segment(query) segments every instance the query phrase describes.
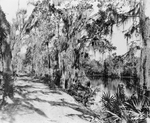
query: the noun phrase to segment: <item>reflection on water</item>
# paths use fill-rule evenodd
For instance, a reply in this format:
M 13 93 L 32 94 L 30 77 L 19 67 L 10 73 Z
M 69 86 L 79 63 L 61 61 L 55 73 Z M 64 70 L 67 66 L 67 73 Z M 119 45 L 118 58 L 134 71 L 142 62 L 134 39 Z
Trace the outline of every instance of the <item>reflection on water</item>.
M 139 82 L 138 80 L 130 79 L 132 78 L 120 79 L 113 79 L 107 78 L 109 79 L 103 78 L 102 78 L 98 80 L 92 80 L 91 85 L 93 89 L 99 88 L 98 89 L 104 92 L 108 92 L 112 93 L 112 94 L 116 92 L 118 84 L 123 83 L 125 86 L 126 94 L 130 94 L 128 95 L 132 94 L 133 91 L 136 91 L 139 86 L 138 84 Z
M 112 94 L 116 93 L 118 85 L 118 84 L 123 83 L 125 86 L 125 92 L 126 96 L 130 96 L 134 93 L 133 92 L 137 91 L 137 90 L 139 87 L 138 82 L 139 84 L 139 81 L 134 79 L 129 78 L 123 79 L 119 79 L 101 78 L 97 80 L 92 80 L 91 85 L 92 89 L 96 89 L 97 91 L 95 98 L 95 105 L 97 105 L 101 106 L 101 104 L 99 103 L 101 100 L 101 98 L 104 92 L 110 92 L 110 94 Z M 93 109 L 96 108 L 98 107 L 96 106 L 97 107 L 93 106 Z

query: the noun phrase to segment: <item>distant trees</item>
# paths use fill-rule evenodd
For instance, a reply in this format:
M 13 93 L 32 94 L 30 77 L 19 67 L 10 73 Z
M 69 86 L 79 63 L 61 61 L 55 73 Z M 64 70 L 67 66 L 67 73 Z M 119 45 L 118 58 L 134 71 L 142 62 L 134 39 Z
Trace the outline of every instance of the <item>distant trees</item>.
M 71 6 L 65 8 L 59 9 L 54 6 L 50 4 L 48 0 L 43 0 L 45 1 L 35 4 L 35 8 L 32 13 L 27 22 L 24 24 L 22 32 L 23 35 L 29 35 L 26 40 L 26 44 L 32 48 L 31 53 L 33 57 L 32 62 L 32 67 L 35 71 L 39 72 L 39 68 L 44 68 L 42 69 L 46 71 L 53 76 L 54 71 L 59 69 L 65 77 L 70 76 L 70 74 L 75 76 L 75 71 L 81 70 L 82 64 L 81 58 L 85 51 L 86 47 L 91 47 L 96 50 L 103 54 L 106 52 L 110 52 L 116 49 L 110 42 L 108 37 L 112 35 L 113 31 L 113 25 L 117 24 L 124 23 L 131 13 L 131 12 L 124 14 L 118 12 L 116 8 L 111 4 L 106 5 L 106 12 L 102 8 L 105 4 L 100 2 L 99 6 L 100 6 L 98 15 L 97 13 L 92 16 L 88 17 L 87 15 L 93 10 L 92 6 L 89 2 L 82 1 L 76 6 L 71 7 Z M 64 82 L 68 78 L 64 78 Z M 43 54 L 40 57 L 39 54 Z M 44 62 L 45 60 L 48 62 Z M 44 63 L 46 64 L 43 66 Z
M 107 2 L 100 2 L 101 8 L 104 6 L 106 8 L 105 11 L 101 11 L 100 9 L 100 14 L 102 19 L 99 22 L 100 27 L 101 30 L 97 31 L 100 32 L 102 34 L 106 35 L 113 32 L 113 25 L 117 25 L 117 26 L 121 24 L 124 26 L 129 20 L 131 20 L 131 24 L 130 28 L 124 31 L 125 36 L 128 42 L 133 36 L 139 36 L 142 41 L 141 53 L 141 57 L 140 72 L 141 70 L 140 76 L 140 80 L 141 84 L 146 84 L 149 89 L 150 84 L 149 81 L 150 81 L 149 70 L 149 53 L 149 30 L 149 15 L 147 14 L 148 12 L 148 0 L 134 1 L 128 0 L 116 2 L 113 2 L 113 0 L 111 1 L 107 1 L 108 4 L 104 5 Z M 124 8 L 127 4 L 129 7 L 129 9 L 128 10 L 124 10 Z M 110 28 L 105 28 L 105 27 L 109 27 Z M 104 31 L 101 31 L 102 29 Z M 106 20 L 104 19 L 107 18 Z M 104 20 L 106 21 L 103 21 Z
M 82 66 L 82 55 L 86 52 L 85 49 L 91 47 L 95 50 L 97 50 L 102 54 L 109 52 L 116 49 L 110 42 L 110 38 L 113 33 L 113 28 L 115 24 L 117 26 L 122 25 L 124 26 L 131 19 L 131 27 L 124 31 L 125 36 L 127 41 L 134 35 L 141 35 L 143 40 L 148 41 L 144 37 L 146 33 L 143 28 L 147 29 L 145 24 L 143 20 L 147 18 L 140 13 L 144 12 L 144 1 L 138 2 L 129 0 L 117 2 L 112 1 L 100 1 L 98 5 L 99 7 L 99 12 L 91 16 L 87 16 L 93 9 L 92 4 L 86 1 L 81 1 L 77 6 L 73 6 L 69 5 L 62 8 L 58 8 L 50 4 L 49 0 L 43 0 L 45 1 L 35 3 L 35 8 L 29 18 L 26 22 L 22 21 L 25 24 L 22 26 L 21 35 L 26 36 L 25 40 L 26 40 L 25 44 L 31 48 L 32 60 L 32 65 L 33 70 L 39 74 L 44 73 L 49 73 L 52 77 L 56 70 L 60 70 L 65 82 L 70 75 L 75 75 L 75 71 L 81 70 Z M 148 63 L 143 61 L 145 58 L 146 49 L 145 43 L 143 43 L 144 48 L 142 48 L 141 66 L 141 70 L 142 74 L 141 79 L 142 83 L 146 83 L 147 79 L 143 79 L 148 75 L 148 69 L 144 70 L 145 63 Z M 21 10 L 21 17 L 25 16 L 26 11 Z M 128 10 L 124 10 L 124 6 L 130 5 Z M 117 63 L 119 68 L 121 64 L 120 59 Z M 38 72 L 40 68 L 42 71 Z M 146 54 L 146 60 L 148 57 Z
M 93 9 L 91 4 L 87 4 L 89 3 L 83 1 L 76 6 L 62 9 L 56 9 L 55 6 L 49 4 L 49 1 L 44 1 L 36 5 L 34 10 L 29 19 L 24 26 L 24 30 L 27 35 L 27 33 L 30 35 L 35 39 L 30 45 L 35 51 L 34 53 L 36 57 L 35 56 L 36 60 L 34 60 L 34 56 L 32 62 L 34 65 L 34 70 L 35 68 L 35 64 L 39 70 L 39 65 L 36 65 L 37 64 L 39 60 L 39 53 L 40 51 L 41 53 L 43 49 L 43 55 L 47 56 L 47 60 L 50 68 L 51 74 L 52 77 L 56 71 L 59 70 L 61 74 L 63 83 L 70 81 L 68 84 L 64 84 L 64 85 L 68 85 L 72 81 L 67 79 L 72 78 L 74 78 L 82 68 L 82 59 L 84 59 L 80 57 L 84 57 L 86 44 L 89 42 L 90 45 L 94 43 L 93 38 L 95 37 L 91 36 L 87 36 L 87 25 L 91 20 L 92 22 L 92 18 L 87 16 L 88 13 Z M 106 40 L 99 40 L 99 41 L 102 45 L 101 47 L 107 46 L 108 48 L 113 49 L 113 46 Z M 91 45 L 96 49 L 95 45 Z
M 140 62 L 140 58 L 136 57 L 134 53 L 133 53 L 132 57 L 128 54 L 130 51 L 126 53 L 126 54 L 118 56 L 109 56 L 109 57 L 105 59 L 104 64 L 104 68 L 102 72 L 104 76 L 118 78 L 128 77 L 131 78 L 139 79 L 139 66 L 138 66 Z

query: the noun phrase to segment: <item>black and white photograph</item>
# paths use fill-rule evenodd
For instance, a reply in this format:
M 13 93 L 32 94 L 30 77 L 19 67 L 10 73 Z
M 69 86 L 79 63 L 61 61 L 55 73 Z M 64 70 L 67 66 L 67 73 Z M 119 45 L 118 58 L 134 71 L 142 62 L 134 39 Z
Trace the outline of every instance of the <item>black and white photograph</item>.
M 150 0 L 0 0 L 0 123 L 150 123 Z

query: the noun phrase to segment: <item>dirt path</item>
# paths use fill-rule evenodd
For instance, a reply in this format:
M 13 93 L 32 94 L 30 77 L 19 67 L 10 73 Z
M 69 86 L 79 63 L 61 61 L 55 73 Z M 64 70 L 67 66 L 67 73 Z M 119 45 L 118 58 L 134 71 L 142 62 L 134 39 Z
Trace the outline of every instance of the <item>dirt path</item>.
M 93 117 L 92 116 L 93 114 L 88 110 L 84 107 L 76 102 L 72 97 L 65 93 L 61 91 L 57 90 L 50 90 L 48 86 L 45 85 L 38 80 L 32 79 L 28 77 L 23 77 L 19 78 L 19 76 L 15 82 L 15 87 L 14 102 L 9 101 L 9 105 L 8 103 L 0 112 L 0 123 L 87 123 L 92 122 Z

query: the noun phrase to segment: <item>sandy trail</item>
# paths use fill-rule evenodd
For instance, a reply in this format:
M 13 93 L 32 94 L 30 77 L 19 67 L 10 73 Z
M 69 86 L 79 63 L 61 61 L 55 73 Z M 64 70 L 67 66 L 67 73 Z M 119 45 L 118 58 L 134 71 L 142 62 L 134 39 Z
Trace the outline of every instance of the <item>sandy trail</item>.
M 14 102 L 9 101 L 9 105 L 8 103 L 0 112 L 0 123 L 87 123 L 92 122 L 93 117 L 90 117 L 93 115 L 90 110 L 87 109 L 83 106 L 75 101 L 74 98 L 64 92 L 57 90 L 50 90 L 49 87 L 44 84 L 38 80 L 32 79 L 29 77 L 23 76 L 25 77 L 18 77 L 14 84 L 15 84 L 15 87 Z

